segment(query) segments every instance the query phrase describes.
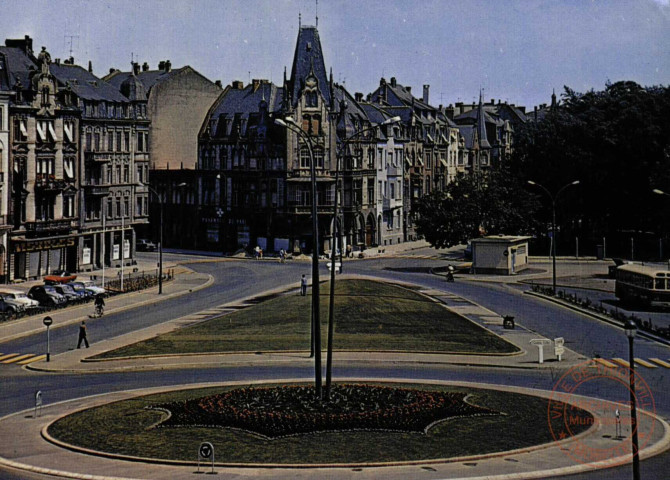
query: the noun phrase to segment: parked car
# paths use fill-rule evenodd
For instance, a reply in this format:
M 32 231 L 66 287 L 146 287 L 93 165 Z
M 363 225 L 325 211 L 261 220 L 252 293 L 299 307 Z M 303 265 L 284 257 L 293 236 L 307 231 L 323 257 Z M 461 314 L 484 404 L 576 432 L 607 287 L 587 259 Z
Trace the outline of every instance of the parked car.
M 77 275 L 71 273 L 63 270 L 57 270 L 51 274 L 44 277 L 45 283 L 52 284 L 62 284 L 71 282 L 77 279 Z
M 68 302 L 75 302 L 87 299 L 86 298 L 86 294 L 83 292 L 79 292 L 75 291 L 72 287 L 66 284 L 60 284 L 58 285 L 54 285 L 53 288 L 55 291 L 64 296 L 65 296 Z
M 95 294 L 91 291 L 87 289 L 86 288 L 82 282 L 71 282 L 65 285 L 71 287 L 74 291 L 82 295 L 86 299 L 92 298 Z
M 31 288 L 28 293 L 28 297 L 38 301 L 41 306 L 57 306 L 64 305 L 67 301 L 66 297 L 58 293 L 53 286 L 45 285 L 38 285 Z
M 19 306 L 26 310 L 33 309 L 39 307 L 39 302 L 30 298 L 24 292 L 17 290 L 9 289 L 5 289 L 0 292 L 0 297 L 2 297 L 4 301 L 10 305 L 14 305 Z
M 98 286 L 92 281 L 88 280 L 89 281 L 84 281 L 72 282 L 73 286 L 74 284 L 82 286 L 94 296 L 106 294 L 106 290 L 102 287 Z
M 156 246 L 151 240 L 145 239 L 138 239 L 136 243 L 136 250 L 138 251 L 142 251 L 151 252 L 156 251 Z
M 17 312 L 17 310 L 15 310 L 15 307 L 7 303 L 1 298 L 0 299 L 0 313 L 4 314 L 11 315 Z

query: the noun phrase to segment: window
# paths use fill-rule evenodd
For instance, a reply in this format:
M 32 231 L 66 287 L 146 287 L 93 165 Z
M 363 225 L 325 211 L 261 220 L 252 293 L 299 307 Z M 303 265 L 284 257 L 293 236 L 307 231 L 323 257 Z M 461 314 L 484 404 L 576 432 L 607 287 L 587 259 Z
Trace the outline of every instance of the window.
M 118 165 L 116 167 L 116 175 L 114 184 L 115 183 L 121 183 L 121 167 L 122 166 Z
M 90 152 L 92 148 L 92 133 L 90 132 L 86 132 L 85 139 L 85 151 Z
M 136 200 L 136 216 L 141 216 L 142 214 L 142 197 L 137 197 Z
M 143 183 L 144 182 L 143 175 L 143 167 L 140 165 L 138 165 L 137 168 L 137 179 L 139 183 Z
M 129 183 L 129 167 L 128 165 L 124 165 L 123 170 L 123 179 L 124 183 Z
M 137 151 L 140 152 L 145 152 L 147 147 L 146 142 L 146 135 L 148 135 L 144 132 L 137 132 Z
M 118 131 L 116 133 L 116 151 L 119 152 L 121 151 L 122 143 L 122 132 Z
M 124 200 L 124 215 L 125 217 L 129 217 L 130 215 L 130 202 L 128 197 L 125 197 Z
M 99 132 L 95 132 L 94 135 L 94 147 L 95 151 L 100 151 L 100 134 Z
M 107 217 L 109 218 L 113 217 L 113 200 L 110 198 L 108 198 L 107 203 Z
M 54 219 L 54 198 L 50 196 L 42 196 L 37 199 L 36 206 L 36 219 L 41 221 L 52 220 Z
M 121 200 L 122 199 L 118 198 L 116 200 L 116 217 L 121 217 Z
M 370 180 L 368 183 L 368 194 L 367 192 L 368 198 L 367 200 L 369 205 L 374 203 L 374 185 L 373 181 Z
M 4 110 L 1 106 L 0 108 L 0 130 L 3 130 L 4 128 Z
M 15 118 L 13 127 L 14 133 L 14 140 L 18 142 L 26 142 L 28 136 L 27 132 L 26 119 L 22 118 Z
M 391 182 L 389 186 L 390 188 L 390 199 L 395 199 L 395 183 Z
M 46 177 L 54 175 L 54 169 L 55 159 L 48 157 L 46 158 L 38 158 L 36 166 L 36 172 L 39 178 L 41 176 L 46 179 Z
M 383 157 L 383 150 L 382 148 L 378 148 L 377 153 L 377 158 L 379 159 L 379 163 L 378 168 L 380 170 L 382 169 Z
M 126 131 L 125 133 L 124 131 L 124 150 L 125 152 L 129 152 L 130 150 L 130 132 Z
M 75 209 L 74 208 L 74 196 L 70 195 L 67 195 L 63 197 L 63 216 L 66 217 L 73 217 Z
M 108 141 L 107 150 L 108 152 L 112 152 L 113 151 L 114 137 L 113 131 L 109 131 L 107 137 L 107 143 Z
M 321 148 L 315 148 L 313 152 L 315 163 L 316 168 L 323 168 L 324 166 L 324 150 Z
M 309 168 L 310 166 L 310 160 L 309 151 L 307 147 L 302 147 L 300 150 L 300 168 Z
M 107 179 L 106 183 L 108 184 L 112 184 L 113 183 L 112 178 L 112 167 L 109 165 L 107 165 L 106 168 L 106 173 Z
M 57 140 L 55 132 L 52 121 L 36 121 L 37 135 L 37 140 L 41 142 L 54 142 Z

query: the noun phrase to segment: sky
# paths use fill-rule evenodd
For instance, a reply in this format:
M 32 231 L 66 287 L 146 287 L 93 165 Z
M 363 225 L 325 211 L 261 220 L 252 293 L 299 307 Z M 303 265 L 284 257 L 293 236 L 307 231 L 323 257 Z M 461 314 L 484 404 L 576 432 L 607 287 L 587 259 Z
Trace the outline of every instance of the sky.
M 327 69 L 332 68 L 336 83 L 343 83 L 350 92 L 372 93 L 382 78 L 396 77 L 399 84 L 408 85 L 420 97 L 424 83 L 430 85 L 430 102 L 434 106 L 476 101 L 482 88 L 484 98 L 500 100 L 529 107 L 549 102 L 553 89 L 560 96 L 565 85 L 579 92 L 603 89 L 608 81 L 632 80 L 644 85 L 670 85 L 670 0 L 322 0 L 318 2 L 318 26 Z M 111 67 L 129 71 L 131 58 L 156 69 L 159 61 L 169 59 L 174 68 L 189 65 L 212 81 L 221 80 L 225 86 L 235 80 L 267 79 L 281 85 L 285 66 L 289 76 L 299 26 L 316 24 L 317 0 L 0 0 L 0 31 L 5 38 L 33 37 L 35 52 L 45 45 L 53 58 L 68 58 L 71 50 L 77 64 L 87 66 L 90 59 L 95 75 L 104 76 Z

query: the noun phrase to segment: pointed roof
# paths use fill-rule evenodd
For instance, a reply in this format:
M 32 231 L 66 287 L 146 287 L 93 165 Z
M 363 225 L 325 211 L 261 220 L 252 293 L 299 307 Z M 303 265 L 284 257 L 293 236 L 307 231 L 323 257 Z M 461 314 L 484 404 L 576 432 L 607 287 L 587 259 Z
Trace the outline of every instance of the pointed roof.
M 97 101 L 110 101 L 127 103 L 128 99 L 124 96 L 115 88 L 106 82 L 100 79 L 81 66 L 70 64 L 56 64 L 52 63 L 50 67 L 50 71 L 56 78 L 61 86 L 70 85 L 74 93 L 80 98 Z
M 296 105 L 301 91 L 305 83 L 305 79 L 312 74 L 316 79 L 318 83 L 318 87 L 327 104 L 332 100 L 328 86 L 328 78 L 319 36 L 317 28 L 313 26 L 301 26 L 298 35 L 291 74 L 289 91 L 290 89 L 293 106 Z
M 492 148 L 488 140 L 486 130 L 486 113 L 483 106 L 482 99 L 482 94 L 480 89 L 480 94 L 479 103 L 477 111 L 477 120 L 476 124 L 477 132 L 479 143 L 479 148 Z

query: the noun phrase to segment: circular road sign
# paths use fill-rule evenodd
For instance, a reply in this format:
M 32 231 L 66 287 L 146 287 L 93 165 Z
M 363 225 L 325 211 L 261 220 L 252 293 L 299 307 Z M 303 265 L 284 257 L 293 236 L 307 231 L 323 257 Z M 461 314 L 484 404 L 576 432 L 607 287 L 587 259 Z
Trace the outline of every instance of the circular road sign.
M 213 446 L 210 442 L 205 442 L 200 445 L 199 452 L 201 457 L 207 459 L 211 457 L 213 453 Z
M 53 323 L 53 319 L 50 317 L 48 316 L 43 319 L 43 324 L 48 327 L 49 326 Z

